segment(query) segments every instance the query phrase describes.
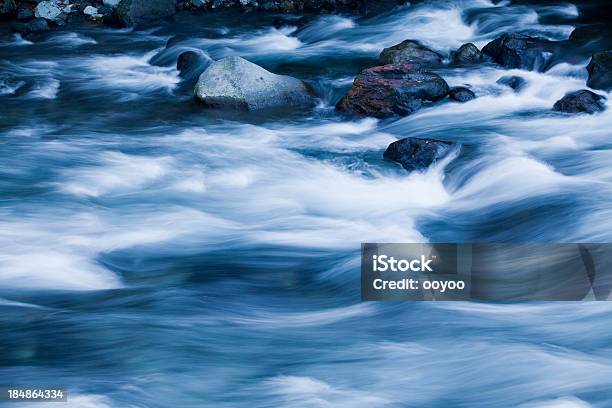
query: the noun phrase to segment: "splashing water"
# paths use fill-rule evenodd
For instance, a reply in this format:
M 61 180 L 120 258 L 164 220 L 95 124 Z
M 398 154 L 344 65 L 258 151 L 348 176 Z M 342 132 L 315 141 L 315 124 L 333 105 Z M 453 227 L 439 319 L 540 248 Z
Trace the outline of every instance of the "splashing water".
M 550 112 L 553 103 L 567 92 L 584 88 L 586 62 L 558 64 L 544 73 L 500 69 L 491 65 L 438 70 L 451 86 L 469 84 L 479 98 L 464 104 L 442 103 L 396 121 L 346 119 L 332 110 L 361 67 L 373 64 L 381 49 L 412 37 L 446 55 L 469 40 L 481 46 L 505 31 L 523 31 L 553 39 L 567 39 L 578 11 L 574 5 L 520 5 L 464 0 L 406 5 L 375 17 L 319 16 L 300 26 L 271 27 L 272 17 L 246 15 L 240 25 L 219 13 L 205 25 L 187 15 L 148 31 L 83 28 L 36 44 L 12 37 L 2 43 L 0 70 L 7 75 L 0 86 L 3 108 L 0 112 L 0 341 L 0 376 L 25 384 L 60 384 L 70 389 L 69 404 L 81 407 L 251 406 L 273 407 L 601 407 L 610 405 L 612 309 L 604 303 L 505 304 L 359 303 L 359 242 L 514 242 L 610 242 L 612 206 L 611 147 L 612 109 L 592 116 L 567 116 Z M 183 50 L 197 50 L 214 59 L 238 54 L 272 70 L 306 79 L 322 99 L 315 111 L 282 117 L 219 117 L 206 113 L 181 86 L 174 62 Z M 461 142 L 461 150 L 423 172 L 407 174 L 401 167 L 382 160 L 382 152 L 393 140 L 409 136 Z M 519 75 L 527 81 L 519 93 L 496 83 L 502 75 Z M 541 23 L 552 16 L 563 22 L 556 24 Z

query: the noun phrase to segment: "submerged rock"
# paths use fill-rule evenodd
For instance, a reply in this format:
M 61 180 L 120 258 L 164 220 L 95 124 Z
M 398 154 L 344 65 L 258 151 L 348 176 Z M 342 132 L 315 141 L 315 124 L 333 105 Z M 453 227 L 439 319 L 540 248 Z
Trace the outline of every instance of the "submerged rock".
M 550 58 L 558 49 L 558 43 L 540 38 L 528 36 L 523 34 L 505 34 L 500 37 L 490 42 L 482 48 L 482 53 L 490 57 L 494 62 L 499 64 L 506 68 L 515 68 L 540 71 L 545 69 Z
M 12 31 L 17 32 L 24 36 L 28 36 L 32 34 L 36 34 L 50 30 L 50 28 L 47 22 L 44 18 L 37 18 L 26 23 L 19 22 L 15 22 L 11 23 L 10 27 Z
M 389 145 L 383 155 L 384 158 L 401 164 L 403 168 L 409 171 L 421 170 L 425 169 L 438 160 L 444 157 L 451 151 L 453 144 L 448 142 L 432 139 L 405 138 L 394 142 Z
M 180 77 L 195 76 L 199 76 L 211 62 L 211 59 L 206 55 L 201 52 L 191 51 L 185 51 L 178 56 L 176 68 L 180 73 Z
M 593 55 L 587 67 L 588 75 L 587 86 L 596 89 L 600 89 L 608 91 L 612 90 L 612 51 L 603 51 L 605 52 L 600 52 Z
M 457 51 L 452 54 L 452 59 L 454 63 L 459 64 L 473 64 L 478 63 L 482 61 L 482 54 L 480 50 L 472 43 L 468 43 L 462 45 Z
M 175 15 L 176 11 L 177 0 L 121 0 L 117 5 L 117 14 L 119 22 L 125 26 L 131 26 L 138 25 Z
M 289 76 L 273 74 L 263 68 L 240 57 L 226 57 L 211 64 L 200 76 L 195 88 L 195 96 L 209 107 L 253 110 L 274 107 L 302 105 L 313 105 L 313 99 L 304 83 L 300 80 Z
M 517 76 L 502 76 L 495 82 L 498 84 L 507 86 L 511 88 L 517 92 L 521 90 L 526 84 L 526 80 L 524 78 Z
M 405 40 L 399 44 L 383 49 L 379 57 L 380 64 L 384 65 L 388 64 L 411 63 L 434 64 L 440 64 L 442 61 L 442 56 L 436 52 L 424 46 L 418 42 L 413 40 Z
M 355 79 L 351 88 L 346 96 L 341 99 L 337 106 L 338 110 L 357 116 L 371 116 L 379 118 L 384 118 L 397 115 L 404 116 L 408 115 L 419 109 L 424 101 L 434 102 L 443 99 L 449 92 L 448 84 L 437 74 L 420 70 L 417 64 L 396 64 L 373 67 L 362 71 Z
M 578 91 L 568 93 L 562 98 L 554 104 L 553 109 L 555 111 L 570 113 L 585 113 L 594 114 L 592 113 L 603 111 L 605 108 L 604 102 L 606 98 L 588 90 L 580 90 Z
M 476 95 L 469 89 L 465 87 L 452 87 L 449 92 L 449 98 L 456 101 L 464 103 L 465 102 L 475 99 Z

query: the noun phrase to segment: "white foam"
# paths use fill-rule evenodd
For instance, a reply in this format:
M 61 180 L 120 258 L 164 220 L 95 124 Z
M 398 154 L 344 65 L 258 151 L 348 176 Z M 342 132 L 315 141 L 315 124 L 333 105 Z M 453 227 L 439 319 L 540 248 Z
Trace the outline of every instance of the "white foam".
M 44 99 L 56 99 L 60 88 L 60 81 L 54 78 L 48 78 L 37 82 L 37 83 L 28 94 L 28 98 L 29 97 Z
M 73 32 L 62 32 L 64 33 L 56 34 L 44 42 L 53 46 L 71 47 L 75 47 L 83 45 L 92 45 L 97 43 L 93 38 L 89 37 Z
M 312 377 L 294 376 L 278 376 L 264 382 L 263 387 L 270 393 L 282 397 L 279 407 L 306 408 L 324 408 L 335 407 L 368 408 L 373 406 L 382 407 L 389 405 L 393 402 L 387 398 L 372 392 L 357 389 L 341 387 L 335 387 L 325 382 Z
M 167 157 L 154 158 L 129 155 L 118 152 L 106 152 L 101 157 L 99 166 L 87 168 L 82 167 L 76 170 L 65 170 L 65 176 L 68 181 L 62 184 L 61 189 L 71 194 L 92 196 L 96 197 L 111 192 L 120 192 L 140 187 L 162 176 L 168 172 L 171 159 Z

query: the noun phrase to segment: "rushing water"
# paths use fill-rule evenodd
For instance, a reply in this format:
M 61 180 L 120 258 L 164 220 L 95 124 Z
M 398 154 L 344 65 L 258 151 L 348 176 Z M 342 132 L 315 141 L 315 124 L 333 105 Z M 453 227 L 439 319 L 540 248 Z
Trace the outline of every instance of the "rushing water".
M 488 407 L 612 407 L 612 308 L 606 303 L 485 304 L 475 303 L 360 303 L 359 298 L 359 242 L 609 242 L 612 238 L 612 107 L 597 115 L 564 116 L 549 110 L 565 92 L 585 88 L 587 58 L 556 65 L 544 73 L 506 70 L 490 65 L 438 71 L 451 85 L 470 84 L 479 98 L 466 104 L 443 103 L 395 121 L 350 120 L 332 109 L 361 67 L 374 64 L 380 49 L 412 37 L 446 54 L 469 40 L 480 46 L 505 31 L 522 31 L 554 39 L 567 39 L 579 11 L 572 5 L 529 6 L 466 0 L 400 7 L 387 14 L 369 17 L 319 15 L 300 28 L 289 25 L 273 29 L 273 16 L 183 16 L 143 31 L 88 27 L 58 30 L 35 44 L 13 35 L 3 37 L 0 59 L 0 383 L 67 386 L 70 407 Z M 193 100 L 174 67 L 179 53 L 198 49 L 212 59 L 238 54 L 273 71 L 300 77 L 312 85 L 321 101 L 314 111 L 230 116 L 207 112 Z M 409 173 L 380 157 L 389 142 L 409 135 L 461 142 L 461 152 L 422 173 Z M 529 82 L 519 93 L 495 83 L 501 75 L 520 74 Z

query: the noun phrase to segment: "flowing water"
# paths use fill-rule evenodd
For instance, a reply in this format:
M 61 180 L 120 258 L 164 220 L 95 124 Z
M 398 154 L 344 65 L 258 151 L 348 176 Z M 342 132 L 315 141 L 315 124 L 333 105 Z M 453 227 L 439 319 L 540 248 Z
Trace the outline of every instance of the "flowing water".
M 573 5 L 525 5 L 459 0 L 402 6 L 378 16 L 312 16 L 304 26 L 272 27 L 272 15 L 182 16 L 140 32 L 88 26 L 58 30 L 37 43 L 12 35 L 3 37 L 0 58 L 0 383 L 68 387 L 70 407 L 523 407 L 612 407 L 612 308 L 606 303 L 361 303 L 359 299 L 359 242 L 609 242 L 612 238 L 612 108 L 595 115 L 566 116 L 549 110 L 565 92 L 585 88 L 587 56 L 574 63 L 559 63 L 544 73 L 502 69 L 492 65 L 438 70 L 450 85 L 470 84 L 479 98 L 465 104 L 445 102 L 398 120 L 349 119 L 332 109 L 361 67 L 374 65 L 381 49 L 408 38 L 417 39 L 446 55 L 468 40 L 481 46 L 505 31 L 522 31 L 558 40 L 568 38 L 579 12 Z M 320 98 L 314 111 L 224 115 L 206 111 L 196 103 L 175 68 L 176 57 L 184 50 L 197 50 L 211 59 L 238 54 L 275 72 L 306 79 Z M 381 160 L 387 144 L 408 135 L 460 142 L 461 150 L 422 173 L 406 173 L 400 166 Z M 522 75 L 528 83 L 518 94 L 495 82 L 501 75 Z

